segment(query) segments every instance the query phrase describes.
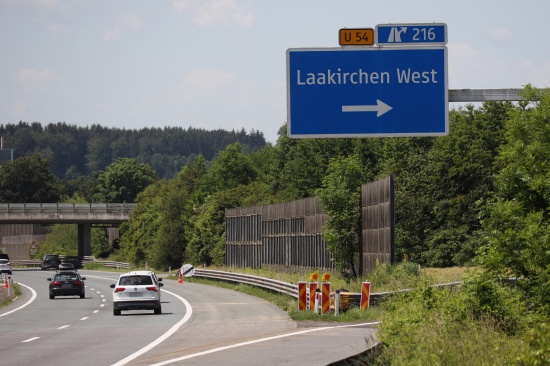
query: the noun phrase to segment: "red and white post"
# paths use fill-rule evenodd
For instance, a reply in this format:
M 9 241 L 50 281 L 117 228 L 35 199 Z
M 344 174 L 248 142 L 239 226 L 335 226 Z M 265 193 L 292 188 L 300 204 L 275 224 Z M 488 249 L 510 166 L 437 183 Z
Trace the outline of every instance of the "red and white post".
M 371 285 L 370 282 L 363 282 L 362 285 L 361 297 L 360 304 L 360 308 L 366 310 L 368 309 L 370 300 L 370 289 Z
M 330 297 L 331 287 L 329 282 L 323 282 L 321 286 L 322 287 L 321 300 L 321 313 L 324 314 L 329 312 L 330 310 Z
M 309 285 L 309 309 L 313 311 L 315 310 L 315 303 L 317 288 L 317 282 L 310 282 Z
M 305 282 L 299 282 L 298 285 L 298 293 L 299 311 L 303 311 L 307 310 L 307 283 Z

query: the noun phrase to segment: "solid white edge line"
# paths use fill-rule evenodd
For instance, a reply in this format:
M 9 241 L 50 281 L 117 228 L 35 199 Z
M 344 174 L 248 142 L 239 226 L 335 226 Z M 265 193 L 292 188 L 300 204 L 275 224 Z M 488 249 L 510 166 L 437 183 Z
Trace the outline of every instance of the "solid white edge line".
M 193 311 L 191 306 L 189 302 L 182 297 L 172 292 L 162 289 L 162 291 L 172 295 L 179 299 L 184 305 L 186 309 L 185 316 L 177 323 L 173 326 L 165 333 L 154 341 L 148 345 L 132 354 L 112 365 L 113 366 L 122 366 L 150 350 L 165 340 L 173 334 L 184 324 L 191 318 Z
M 28 286 L 18 282 L 16 282 L 20 285 L 30 290 L 32 294 L 31 299 L 29 299 L 26 303 L 19 307 L 8 312 L 1 314 L 0 313 L 0 317 L 2 317 L 12 313 L 21 309 L 27 306 L 31 303 L 36 299 L 37 295 L 36 291 L 32 288 Z
M 372 322 L 368 323 L 362 323 L 358 324 L 324 327 L 310 329 L 301 331 L 274 336 L 236 344 L 213 349 L 193 354 L 188 355 L 173 359 L 154 364 L 148 366 L 161 366 L 205 355 L 218 352 L 229 349 L 253 344 L 288 337 L 313 332 L 336 328 L 355 327 L 367 325 L 372 325 L 380 323 L 378 322 Z

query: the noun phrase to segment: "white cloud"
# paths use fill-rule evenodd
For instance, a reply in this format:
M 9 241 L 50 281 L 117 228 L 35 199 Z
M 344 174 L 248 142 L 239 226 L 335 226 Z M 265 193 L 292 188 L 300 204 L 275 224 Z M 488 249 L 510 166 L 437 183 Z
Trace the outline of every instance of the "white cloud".
M 127 14 L 119 18 L 113 28 L 102 33 L 102 37 L 103 41 L 107 42 L 111 42 L 116 40 L 120 38 L 124 34 L 129 31 L 137 31 L 140 27 L 142 23 L 141 19 L 137 16 L 132 14 Z
M 57 34 L 63 34 L 66 32 L 67 28 L 68 27 L 64 25 L 59 23 L 51 23 L 46 25 L 46 28 L 49 32 Z
M 49 69 L 35 70 L 37 69 L 23 69 L 16 74 L 12 76 L 12 79 L 18 82 L 26 92 L 34 92 L 39 91 L 39 92 L 47 90 L 53 87 L 62 87 L 64 83 L 62 78 L 57 74 L 55 70 Z
M 241 27 L 250 27 L 254 22 L 255 18 L 253 13 L 245 8 L 242 4 L 235 0 L 212 0 L 208 1 L 188 0 L 174 0 L 173 5 L 174 9 L 179 12 L 191 12 L 194 23 L 200 27 L 207 28 L 211 28 L 219 26 L 226 26 L 235 25 Z
M 508 57 L 497 49 L 484 47 L 485 48 L 478 49 L 466 44 L 449 44 L 449 63 L 448 67 L 449 75 L 449 89 L 489 88 L 520 88 L 529 83 L 537 87 L 545 87 L 550 84 L 550 63 L 546 62 L 537 62 L 531 59 L 526 59 L 522 60 L 514 57 Z
M 197 69 L 183 78 L 181 85 L 184 98 L 188 100 L 193 99 L 202 98 L 216 92 L 221 86 L 226 85 L 234 81 L 238 77 L 234 74 L 218 70 L 206 69 Z
M 117 108 L 111 104 L 105 103 L 99 103 L 94 105 L 93 104 L 92 109 L 95 111 L 99 112 L 103 114 L 111 114 L 117 112 Z
M 536 63 L 531 60 L 524 60 L 521 64 L 521 68 L 523 68 L 528 76 L 528 82 L 532 84 L 532 86 L 542 88 L 546 88 L 550 83 L 550 63 L 546 63 L 541 65 L 537 65 Z
M 181 12 L 182 12 L 192 7 L 197 5 L 199 3 L 195 0 L 173 0 L 173 6 L 176 11 Z
M 496 40 L 510 41 L 513 37 L 513 35 L 508 29 L 498 28 L 492 28 L 489 33 L 489 37 Z
M 27 102 L 23 101 L 18 101 L 12 108 L 12 112 L 14 116 L 20 116 L 26 113 L 27 112 L 28 104 Z

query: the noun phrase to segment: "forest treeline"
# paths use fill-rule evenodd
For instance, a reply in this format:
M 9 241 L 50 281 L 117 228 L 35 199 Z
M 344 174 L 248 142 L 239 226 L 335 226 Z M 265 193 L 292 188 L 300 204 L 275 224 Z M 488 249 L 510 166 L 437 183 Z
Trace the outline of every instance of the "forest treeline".
M 120 158 L 134 158 L 151 166 L 160 178 L 172 178 L 183 166 L 192 161 L 198 154 L 209 160 L 213 159 L 217 152 L 232 143 L 239 142 L 251 151 L 265 146 L 266 142 L 262 132 L 253 130 L 248 133 L 243 129 L 239 131 L 228 131 L 220 129 L 211 131 L 202 129 L 174 127 L 131 129 L 106 128 L 95 124 L 88 127 L 80 127 L 62 122 L 43 125 L 38 122 L 20 122 L 16 124 L 0 124 L 0 137 L 2 137 L 4 149 L 14 149 L 14 158 L 28 156 L 37 153 L 49 160 L 52 172 L 61 179 L 73 179 L 84 174 L 89 176 L 106 167 Z

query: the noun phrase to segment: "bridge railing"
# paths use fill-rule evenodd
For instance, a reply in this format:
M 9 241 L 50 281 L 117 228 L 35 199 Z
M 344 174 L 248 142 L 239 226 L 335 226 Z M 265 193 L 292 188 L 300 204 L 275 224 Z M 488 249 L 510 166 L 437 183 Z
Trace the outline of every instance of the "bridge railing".
M 119 269 L 121 268 L 128 269 L 131 267 L 130 263 L 122 262 L 99 260 L 92 256 L 82 256 L 82 264 L 91 263 L 98 263 L 106 267 L 110 267 Z M 10 261 L 14 267 L 40 267 L 42 262 L 40 259 L 26 259 L 24 260 L 12 260 Z M 60 259 L 64 260 L 65 256 L 64 255 L 60 255 Z
M 2 203 L 0 206 L 0 213 L 15 213 L 19 214 L 24 213 L 125 213 L 125 214 L 130 212 L 135 208 L 136 204 L 132 203 L 76 203 L 72 204 L 68 203 Z

